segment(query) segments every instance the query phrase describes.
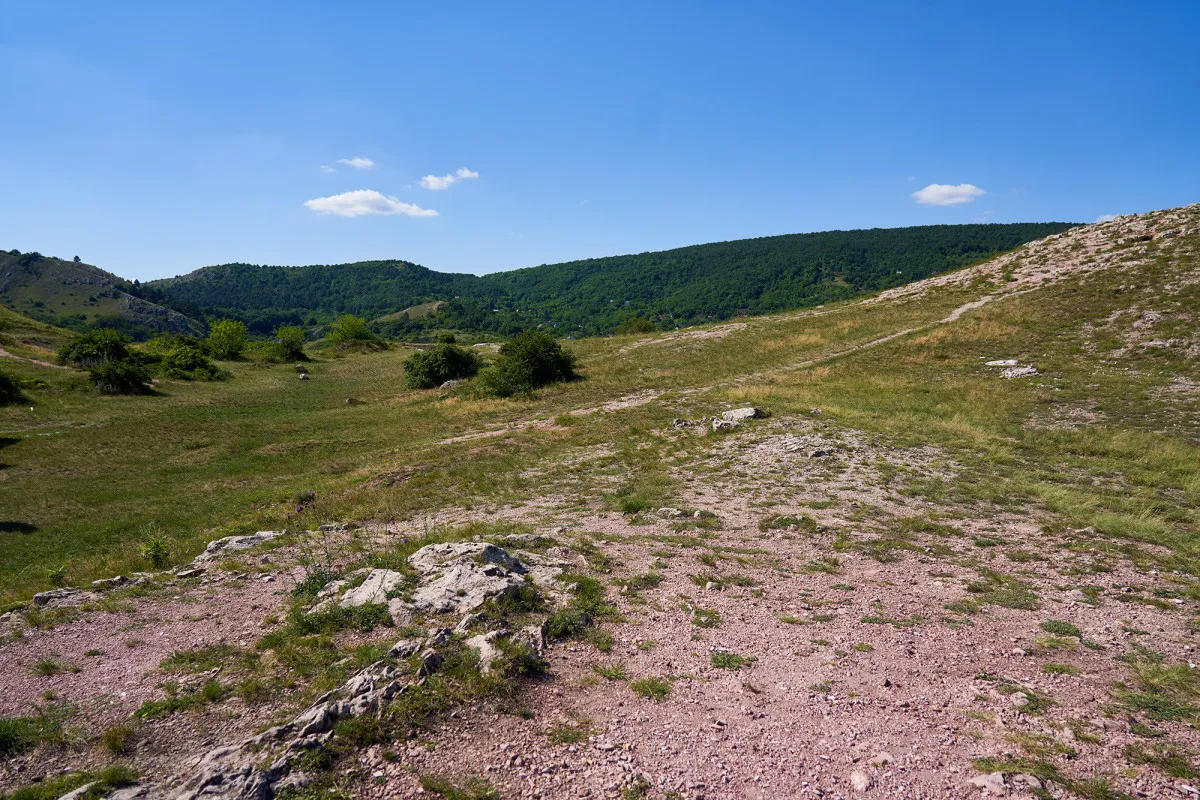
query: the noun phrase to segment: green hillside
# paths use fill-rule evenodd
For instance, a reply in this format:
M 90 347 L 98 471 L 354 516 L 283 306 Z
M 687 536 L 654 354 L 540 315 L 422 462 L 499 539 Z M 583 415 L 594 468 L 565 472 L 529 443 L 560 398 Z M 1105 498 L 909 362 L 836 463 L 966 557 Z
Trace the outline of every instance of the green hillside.
M 77 330 L 98 323 L 122 329 L 140 339 L 158 332 L 197 333 L 204 331 L 203 324 L 180 313 L 134 295 L 137 289 L 115 275 L 88 264 L 44 256 L 36 252 L 0 251 L 0 304 L 44 323 Z
M 263 333 L 282 323 L 318 323 L 342 312 L 371 318 L 391 316 L 383 326 L 384 332 L 401 336 L 438 328 L 512 333 L 532 325 L 548 325 L 563 334 L 585 335 L 609 332 L 629 316 L 649 317 L 665 327 L 726 319 L 739 314 L 761 314 L 851 298 L 964 266 L 1073 226 L 1066 223 L 1025 223 L 1002 225 L 949 225 L 797 234 L 697 245 L 678 249 L 545 265 L 484 276 L 441 273 L 404 261 L 374 261 L 351 264 L 279 267 L 232 264 L 204 268 L 183 277 L 149 283 L 140 293 L 148 299 L 210 314 L 240 318 Z M 395 315 L 399 310 L 440 300 L 449 302 L 434 313 Z

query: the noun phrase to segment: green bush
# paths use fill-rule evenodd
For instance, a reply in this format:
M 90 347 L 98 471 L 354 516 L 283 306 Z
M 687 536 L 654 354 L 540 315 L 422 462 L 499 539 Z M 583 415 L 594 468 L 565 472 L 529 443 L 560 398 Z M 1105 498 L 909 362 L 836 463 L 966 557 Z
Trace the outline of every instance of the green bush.
M 412 389 L 426 389 L 439 386 L 447 381 L 474 376 L 479 371 L 480 359 L 475 353 L 452 344 L 440 344 L 433 349 L 416 352 L 404 362 L 405 374 L 405 387 Z
M 4 371 L 0 371 L 0 407 L 11 404 L 21 402 L 25 400 L 17 380 Z
M 627 334 L 648 333 L 656 330 L 655 326 L 650 320 L 640 317 L 631 317 L 618 324 L 615 329 L 615 334 Z
M 99 392 L 106 394 L 144 394 L 149 392 L 150 374 L 145 365 L 136 360 L 128 359 L 102 363 L 89 370 L 90 378 Z
M 161 372 L 164 377 L 185 380 L 219 380 L 227 375 L 213 363 L 196 344 L 180 342 L 163 357 L 161 363 Z
M 298 361 L 307 359 L 304 349 L 306 338 L 304 329 L 299 326 L 285 326 L 276 328 L 272 351 L 283 361 Z
M 106 363 L 126 360 L 131 356 L 128 346 L 131 338 L 112 329 L 102 328 L 90 331 L 71 340 L 59 350 L 58 357 L 61 362 L 85 369 L 91 369 Z
M 501 397 L 528 393 L 548 383 L 576 378 L 574 355 L 565 349 L 552 335 L 539 331 L 527 331 L 513 338 L 501 346 L 498 359 L 480 372 L 479 387 L 483 393 Z
M 364 319 L 347 314 L 341 316 L 331 324 L 327 336 L 330 341 L 341 343 L 359 341 L 372 341 L 377 338 L 368 327 Z
M 212 357 L 221 360 L 236 360 L 240 358 L 247 345 L 247 326 L 238 320 L 222 319 L 211 324 L 209 334 L 206 340 L 206 346 Z
M 448 332 L 442 332 L 437 335 L 436 340 L 438 344 L 456 344 L 457 340 L 455 334 Z

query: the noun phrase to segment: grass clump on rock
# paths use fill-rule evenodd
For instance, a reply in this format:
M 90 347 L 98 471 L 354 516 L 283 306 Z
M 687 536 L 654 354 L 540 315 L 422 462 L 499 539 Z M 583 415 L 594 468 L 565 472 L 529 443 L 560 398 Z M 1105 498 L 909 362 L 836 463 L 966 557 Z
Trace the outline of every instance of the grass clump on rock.
M 405 386 L 410 389 L 427 389 L 437 387 L 448 381 L 468 378 L 473 376 L 479 371 L 480 359 L 475 353 L 451 343 L 443 343 L 429 350 L 416 352 L 404 362 L 405 374 Z

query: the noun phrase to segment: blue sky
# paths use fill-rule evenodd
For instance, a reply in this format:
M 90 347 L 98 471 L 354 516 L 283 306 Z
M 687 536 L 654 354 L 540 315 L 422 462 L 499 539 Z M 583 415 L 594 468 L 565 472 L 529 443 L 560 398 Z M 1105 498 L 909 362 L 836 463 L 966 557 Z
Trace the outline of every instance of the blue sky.
M 1093 220 L 1100 216 L 1200 202 L 1200 5 L 1194 2 L 1120 3 L 645 3 L 65 3 L 4 3 L 0 44 L 0 248 L 74 256 L 129 278 L 165 277 L 217 262 L 308 264 L 400 257 L 443 271 L 485 272 L 557 261 L 788 232 L 974 221 Z

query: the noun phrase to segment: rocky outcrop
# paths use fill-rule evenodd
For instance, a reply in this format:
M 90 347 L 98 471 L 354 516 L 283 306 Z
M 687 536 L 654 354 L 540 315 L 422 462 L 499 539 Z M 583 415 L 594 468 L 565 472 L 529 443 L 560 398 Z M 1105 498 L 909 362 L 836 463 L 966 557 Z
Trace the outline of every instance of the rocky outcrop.
M 225 557 L 233 552 L 242 551 L 273 540 L 285 535 L 287 531 L 261 531 L 256 533 L 248 535 L 226 537 L 212 541 L 207 546 L 204 552 L 197 556 L 191 563 L 190 567 L 204 566 L 217 559 Z

